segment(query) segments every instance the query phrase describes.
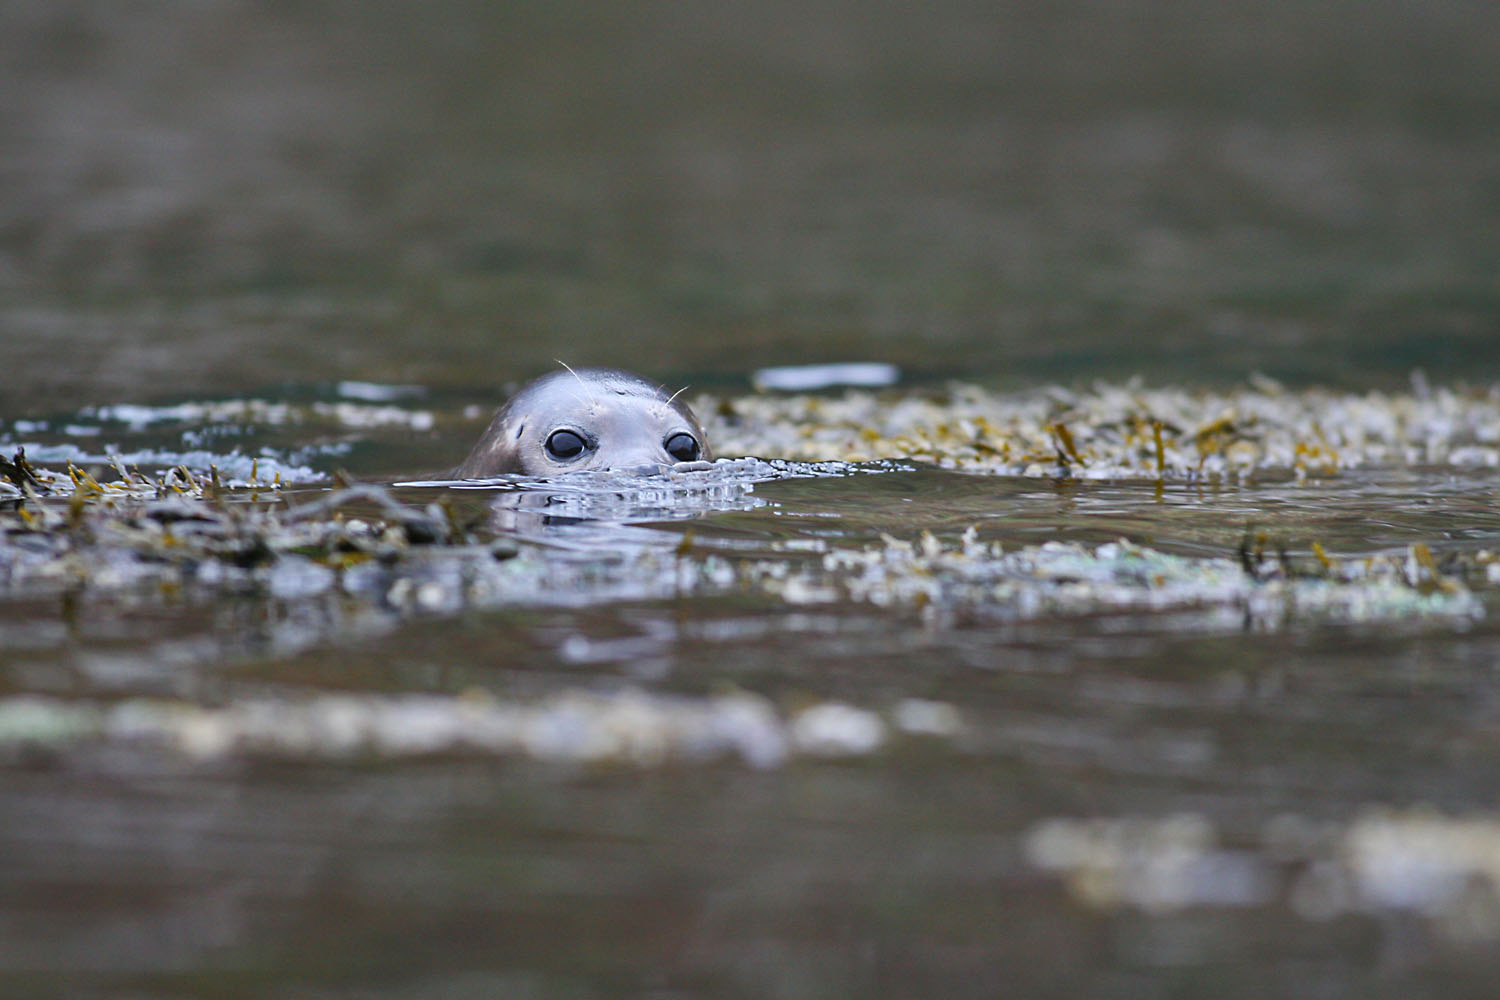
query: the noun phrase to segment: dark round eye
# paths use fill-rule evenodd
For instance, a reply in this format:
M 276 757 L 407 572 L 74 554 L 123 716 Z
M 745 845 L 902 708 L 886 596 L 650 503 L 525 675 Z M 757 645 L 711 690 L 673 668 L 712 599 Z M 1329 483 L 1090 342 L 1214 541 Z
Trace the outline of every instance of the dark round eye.
M 665 449 L 677 462 L 689 462 L 697 460 L 700 454 L 700 447 L 698 441 L 691 435 L 687 433 L 676 433 L 669 437 L 664 444 Z
M 582 454 L 586 447 L 586 442 L 580 434 L 571 430 L 561 429 L 553 432 L 547 439 L 545 443 L 545 448 L 549 456 L 555 460 L 562 461 L 572 460 Z

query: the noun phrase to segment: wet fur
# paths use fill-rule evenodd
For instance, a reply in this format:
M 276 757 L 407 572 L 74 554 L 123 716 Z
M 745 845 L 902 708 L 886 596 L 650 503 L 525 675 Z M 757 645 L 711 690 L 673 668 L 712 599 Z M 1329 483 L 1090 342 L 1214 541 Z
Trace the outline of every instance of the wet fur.
M 701 425 L 689 407 L 678 398 L 682 390 L 669 394 L 663 385 L 626 371 L 606 368 L 571 369 L 564 365 L 564 371 L 550 373 L 523 386 L 499 409 L 467 458 L 451 474 L 453 478 L 486 478 L 510 474 L 550 475 L 578 468 L 610 468 L 673 464 L 676 460 L 666 453 L 661 443 L 672 433 L 683 431 L 694 434 L 700 446 L 700 459 L 712 460 L 712 452 Z M 548 435 L 559 427 L 581 430 L 598 441 L 597 452 L 576 463 L 559 463 L 546 456 L 542 445 Z

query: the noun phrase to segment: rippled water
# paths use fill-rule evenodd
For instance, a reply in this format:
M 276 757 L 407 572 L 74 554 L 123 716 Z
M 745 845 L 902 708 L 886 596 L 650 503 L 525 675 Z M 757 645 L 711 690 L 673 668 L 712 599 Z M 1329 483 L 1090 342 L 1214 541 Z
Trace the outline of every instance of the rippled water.
M 70 413 L 4 430 L 35 458 L 74 459 L 110 478 L 91 450 L 124 453 L 149 476 L 180 460 L 197 477 L 213 463 L 228 491 L 217 501 L 98 499 L 73 533 L 30 533 L 11 515 L 0 625 L 0 743 L 5 761 L 0 965 L 8 988 L 188 996 L 294 990 L 313 995 L 591 995 L 650 986 L 782 996 L 926 988 L 987 996 L 1002 965 L 1036 991 L 1132 990 L 1163 981 L 1221 996 L 1309 991 L 1309 962 L 1343 989 L 1418 982 L 1437 970 L 1460 986 L 1483 983 L 1500 926 L 1494 866 L 1496 589 L 1488 570 L 1500 533 L 1492 469 L 1393 467 L 1198 483 L 981 475 L 914 462 L 818 463 L 732 459 L 662 475 L 391 485 L 391 468 L 459 457 L 483 420 L 438 397 L 356 404 L 330 389 L 320 398 Z M 234 510 L 280 511 L 271 556 L 236 562 Z M 31 505 L 41 519 L 68 517 L 62 496 Z M 231 519 L 192 521 L 193 503 Z M 405 524 L 397 540 L 364 525 Z M 371 485 L 340 488 L 335 468 Z

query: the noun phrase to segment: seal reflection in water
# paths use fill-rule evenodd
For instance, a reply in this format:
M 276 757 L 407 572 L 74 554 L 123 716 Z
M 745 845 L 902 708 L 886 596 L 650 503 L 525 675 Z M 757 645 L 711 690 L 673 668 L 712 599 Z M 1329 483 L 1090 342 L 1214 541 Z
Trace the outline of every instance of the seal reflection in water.
M 551 373 L 526 384 L 499 410 L 466 460 L 453 471 L 454 478 L 484 478 L 515 473 L 544 477 L 572 471 L 605 469 L 655 471 L 662 465 L 713 459 L 703 428 L 689 407 L 657 383 L 620 369 L 584 368 Z

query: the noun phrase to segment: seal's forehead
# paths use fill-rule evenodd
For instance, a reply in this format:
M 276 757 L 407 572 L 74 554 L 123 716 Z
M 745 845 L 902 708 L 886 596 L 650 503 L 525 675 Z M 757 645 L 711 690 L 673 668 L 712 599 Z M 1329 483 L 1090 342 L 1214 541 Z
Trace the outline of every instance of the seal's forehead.
M 597 411 L 602 408 L 609 409 L 613 403 L 628 404 L 628 409 L 635 412 L 649 411 L 666 415 L 674 412 L 682 416 L 687 412 L 661 384 L 625 371 L 603 368 L 584 368 L 549 373 L 526 385 L 511 398 L 509 408 L 512 412 L 555 413 L 571 410 Z
M 673 427 L 693 430 L 701 436 L 701 426 L 686 404 L 672 397 L 661 384 L 628 372 L 604 368 L 583 368 L 548 373 L 525 386 L 512 397 L 505 408 L 505 422 L 517 429 L 511 433 L 520 434 L 522 427 L 530 434 L 544 434 L 559 426 L 574 424 L 590 429 L 620 426 L 655 432 Z
M 583 368 L 574 373 L 562 372 L 563 376 L 574 375 L 578 383 L 590 386 L 597 391 L 616 394 L 666 399 L 668 394 L 662 385 L 638 375 L 618 369 L 598 368 Z
M 547 373 L 523 387 L 514 397 L 549 397 L 555 393 L 559 397 L 581 401 L 602 395 L 618 395 L 665 399 L 669 396 L 660 384 L 625 371 L 603 368 L 584 368 Z

